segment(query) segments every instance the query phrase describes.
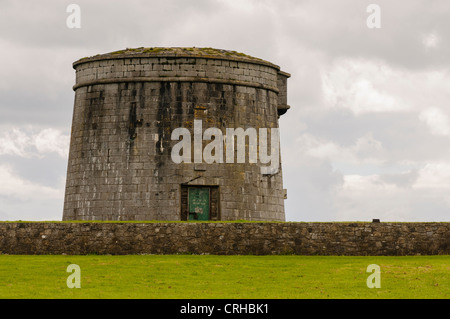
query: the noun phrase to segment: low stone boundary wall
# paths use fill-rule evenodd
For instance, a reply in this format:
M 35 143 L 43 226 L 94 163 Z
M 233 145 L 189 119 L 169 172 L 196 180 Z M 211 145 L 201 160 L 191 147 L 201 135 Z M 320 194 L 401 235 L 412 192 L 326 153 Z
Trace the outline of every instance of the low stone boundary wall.
M 299 223 L 295 222 L 277 223 L 158 223 L 97 223 L 93 222 L 81 223 L 18 222 L 16 223 L 0 223 L 0 254 L 66 254 L 70 255 L 87 254 L 209 254 L 232 255 L 268 255 L 287 254 L 310 255 L 420 255 L 450 255 L 450 223 Z

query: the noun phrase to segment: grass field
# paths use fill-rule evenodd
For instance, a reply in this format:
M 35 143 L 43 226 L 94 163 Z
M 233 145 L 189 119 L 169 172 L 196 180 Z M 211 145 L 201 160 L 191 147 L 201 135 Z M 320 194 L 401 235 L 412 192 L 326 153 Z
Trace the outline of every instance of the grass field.
M 450 256 L 378 257 L 299 256 L 197 256 L 191 255 L 87 256 L 24 256 L 0 255 L 0 298 L 145 298 L 192 299 L 205 298 L 212 299 L 221 298 L 242 299 L 293 298 L 297 299 L 310 298 L 429 298 L 438 299 L 450 297 Z M 369 264 L 378 264 L 381 270 L 381 288 L 367 288 L 366 281 L 370 274 L 366 270 Z M 70 273 L 66 272 L 69 264 L 78 264 L 81 270 L 81 288 L 68 288 L 66 282 Z

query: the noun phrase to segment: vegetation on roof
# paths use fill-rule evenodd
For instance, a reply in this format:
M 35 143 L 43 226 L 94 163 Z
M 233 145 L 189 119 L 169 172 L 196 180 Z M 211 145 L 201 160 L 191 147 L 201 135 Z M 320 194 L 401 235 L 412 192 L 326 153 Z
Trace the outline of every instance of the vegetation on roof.
M 109 56 L 122 55 L 145 54 L 178 55 L 209 56 L 243 58 L 260 61 L 264 61 L 264 60 L 254 57 L 248 55 L 243 53 L 232 50 L 217 49 L 208 47 L 204 48 L 190 47 L 141 47 L 137 48 L 128 48 L 111 52 L 104 54 L 92 56 L 93 57 L 104 56 Z M 91 58 L 91 57 L 86 57 L 79 60 Z

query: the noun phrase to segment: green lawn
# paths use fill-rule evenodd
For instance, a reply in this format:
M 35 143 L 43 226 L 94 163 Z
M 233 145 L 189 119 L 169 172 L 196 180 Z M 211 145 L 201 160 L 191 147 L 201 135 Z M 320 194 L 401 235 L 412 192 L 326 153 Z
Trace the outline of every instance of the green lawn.
M 226 298 L 239 299 L 256 298 L 261 299 L 272 298 L 450 298 L 450 256 L 379 257 L 297 256 L 196 256 L 192 255 L 86 256 L 24 256 L 0 255 L 0 298 L 171 298 L 193 299 L 202 298 Z M 81 269 L 81 288 L 68 288 L 65 281 L 69 275 L 66 271 L 68 264 L 78 264 Z M 378 264 L 381 269 L 381 288 L 367 288 L 366 281 L 368 275 L 366 269 L 369 264 Z

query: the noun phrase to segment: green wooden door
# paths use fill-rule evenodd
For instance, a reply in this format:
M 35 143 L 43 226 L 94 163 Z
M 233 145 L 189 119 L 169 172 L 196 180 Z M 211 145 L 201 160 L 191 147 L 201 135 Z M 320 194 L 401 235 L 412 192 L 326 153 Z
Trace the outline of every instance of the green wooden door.
M 209 213 L 210 201 L 210 189 L 206 187 L 189 187 L 188 194 L 188 199 L 189 213 L 188 220 L 210 220 L 209 216 L 210 212 Z

